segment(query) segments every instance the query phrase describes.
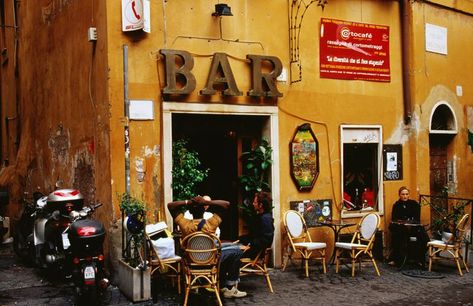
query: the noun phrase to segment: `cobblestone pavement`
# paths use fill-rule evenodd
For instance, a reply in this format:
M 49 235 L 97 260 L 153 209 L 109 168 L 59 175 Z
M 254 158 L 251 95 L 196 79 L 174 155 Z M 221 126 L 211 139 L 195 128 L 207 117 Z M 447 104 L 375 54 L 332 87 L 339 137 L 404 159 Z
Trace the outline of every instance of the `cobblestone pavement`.
M 381 305 L 473 305 L 473 271 L 460 277 L 455 267 L 449 263 L 435 265 L 435 275 L 443 278 L 421 278 L 404 275 L 412 270 L 401 270 L 379 262 L 381 276 L 377 277 L 371 263 L 365 263 L 361 272 L 352 278 L 348 266 L 342 266 L 340 274 L 336 274 L 334 266 L 330 267 L 326 275 L 322 274 L 319 266 L 310 266 L 310 278 L 303 278 L 303 272 L 298 263 L 294 263 L 284 272 L 274 268 L 271 272 L 271 279 L 275 293 L 270 293 L 263 278 L 259 276 L 249 276 L 242 279 L 238 289 L 248 291 L 248 296 L 240 299 L 223 299 L 224 305 Z M 0 305 L 74 305 L 73 290 L 72 286 L 61 281 L 55 281 L 38 270 L 21 264 L 12 253 L 10 245 L 2 245 L 0 249 Z M 128 301 L 114 285 L 110 286 L 103 300 L 105 305 L 181 305 L 183 300 L 172 287 L 158 282 L 154 287 L 155 301 L 133 303 Z M 216 305 L 215 298 L 210 292 L 190 295 L 189 305 Z

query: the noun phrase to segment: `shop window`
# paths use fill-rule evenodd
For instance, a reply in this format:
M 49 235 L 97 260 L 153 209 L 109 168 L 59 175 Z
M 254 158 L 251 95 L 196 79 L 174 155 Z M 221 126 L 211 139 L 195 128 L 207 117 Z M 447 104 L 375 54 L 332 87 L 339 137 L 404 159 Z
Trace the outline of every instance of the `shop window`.
M 341 158 L 342 162 L 341 173 L 342 199 L 343 199 L 342 210 L 342 217 L 349 217 L 360 216 L 366 212 L 375 211 L 383 214 L 382 181 L 382 131 L 380 126 L 341 126 Z

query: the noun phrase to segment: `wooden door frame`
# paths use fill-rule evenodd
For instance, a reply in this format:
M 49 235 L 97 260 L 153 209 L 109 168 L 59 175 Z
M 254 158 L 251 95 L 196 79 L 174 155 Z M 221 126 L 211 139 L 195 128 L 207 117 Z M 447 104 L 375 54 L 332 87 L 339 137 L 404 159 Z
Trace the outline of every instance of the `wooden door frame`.
M 274 224 L 275 232 L 273 244 L 274 252 L 272 252 L 274 265 L 278 268 L 282 262 L 281 254 L 280 207 L 280 179 L 279 175 L 280 171 L 279 160 L 279 127 L 278 108 L 275 106 L 254 106 L 238 105 L 216 104 L 192 103 L 172 102 L 162 102 L 162 136 L 161 140 L 162 146 L 163 187 L 164 197 L 164 205 L 172 201 L 172 113 L 195 114 L 202 114 L 248 116 L 268 116 L 268 126 L 263 127 L 262 135 L 268 138 L 273 149 L 271 177 L 270 183 L 274 202 L 273 216 L 275 220 Z M 174 222 L 166 207 L 165 206 L 165 220 L 169 227 Z

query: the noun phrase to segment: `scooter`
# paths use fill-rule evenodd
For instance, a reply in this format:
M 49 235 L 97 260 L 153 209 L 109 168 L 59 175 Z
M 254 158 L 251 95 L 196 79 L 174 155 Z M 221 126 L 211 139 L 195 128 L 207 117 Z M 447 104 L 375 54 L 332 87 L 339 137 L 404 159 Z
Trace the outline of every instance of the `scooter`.
M 25 201 L 24 211 L 16 227 L 14 245 L 15 252 L 25 261 L 31 261 L 43 268 L 52 269 L 62 273 L 67 278 L 72 277 L 79 299 L 97 300 L 100 289 L 106 288 L 110 282 L 104 277 L 104 268 L 103 243 L 105 236 L 105 231 L 103 225 L 90 217 L 94 210 L 103 204 L 92 204 L 88 206 L 83 206 L 83 195 L 76 189 L 58 189 L 46 197 L 39 193 L 34 193 L 32 201 Z
M 70 242 L 70 251 L 72 266 L 72 278 L 80 301 L 88 303 L 98 301 L 100 297 L 109 284 L 109 280 L 104 276 L 104 266 L 103 243 L 105 236 L 105 232 L 103 224 L 96 220 L 90 218 L 90 215 L 99 207 L 103 205 L 99 203 L 84 207 L 79 211 L 74 211 L 70 214 L 72 221 L 70 225 L 65 231 L 68 235 L 68 239 Z

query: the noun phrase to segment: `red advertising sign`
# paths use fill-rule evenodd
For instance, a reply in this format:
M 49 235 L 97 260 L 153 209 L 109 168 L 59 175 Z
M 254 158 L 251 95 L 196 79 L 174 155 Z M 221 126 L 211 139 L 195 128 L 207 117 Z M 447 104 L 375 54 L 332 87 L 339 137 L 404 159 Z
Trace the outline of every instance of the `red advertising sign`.
M 321 21 L 320 44 L 320 78 L 326 78 L 390 82 L 389 41 L 389 26 L 368 24 L 322 18 Z

